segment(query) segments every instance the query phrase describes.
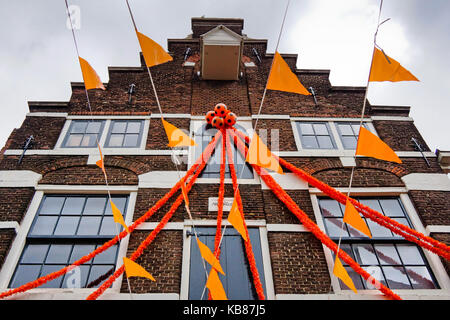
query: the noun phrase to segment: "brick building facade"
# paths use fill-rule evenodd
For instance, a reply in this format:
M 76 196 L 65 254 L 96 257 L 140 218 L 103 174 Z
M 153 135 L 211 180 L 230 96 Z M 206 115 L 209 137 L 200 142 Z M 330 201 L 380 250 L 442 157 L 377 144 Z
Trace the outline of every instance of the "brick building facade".
M 348 190 L 351 167 L 356 165 L 352 188 L 352 196 L 402 223 L 450 245 L 450 183 L 437 155 L 431 152 L 409 116 L 410 107 L 368 105 L 364 120 L 365 127 L 376 134 L 396 152 L 404 163 L 398 164 L 367 158 L 353 158 L 356 136 L 354 124 L 359 122 L 366 87 L 338 87 L 330 85 L 329 70 L 298 70 L 296 54 L 281 54 L 306 88 L 313 88 L 316 97 L 268 90 L 261 115 L 257 115 L 273 55 L 266 52 L 267 40 L 252 39 L 243 34 L 243 19 L 192 18 L 192 34 L 183 39 L 168 39 L 168 50 L 174 60 L 151 69 L 165 118 L 173 124 L 187 131 L 200 143 L 205 136 L 204 114 L 221 101 L 238 115 L 238 125 L 250 130 L 258 118 L 258 132 L 274 149 L 277 142 L 280 156 L 326 183 L 344 192 Z M 87 110 L 84 83 L 72 83 L 72 94 L 68 102 L 29 102 L 29 111 L 21 127 L 11 133 L 0 155 L 0 291 L 15 287 L 58 269 L 90 251 L 115 235 L 106 203 L 107 190 L 102 172 L 95 164 L 99 152 L 91 140 L 97 136 L 102 147 L 112 195 L 120 205 L 127 224 L 131 224 L 157 202 L 179 180 L 142 56 L 139 67 L 109 67 L 109 79 L 105 90 L 89 90 L 92 115 Z M 356 296 L 332 275 L 333 255 L 285 207 L 255 173 L 251 170 L 239 182 L 248 227 L 252 230 L 252 243 L 267 299 L 380 298 L 380 293 L 351 273 L 360 295 Z M 362 237 L 354 230 L 345 230 L 341 246 L 359 263 L 404 298 L 450 298 L 449 262 L 406 242 L 370 222 L 373 240 Z M 185 210 L 181 205 L 166 227 L 137 261 L 155 277 L 156 283 L 140 277 L 129 279 L 132 292 L 148 299 L 199 299 L 204 283 L 204 270 L 195 262 L 199 255 L 192 239 L 193 228 Z M 170 202 L 119 244 L 81 270 L 82 288 L 67 288 L 67 276 L 15 297 L 20 299 L 85 298 L 105 277 L 136 249 L 170 207 Z M 287 171 L 283 176 L 273 175 L 297 204 L 334 240 L 338 240 L 342 213 L 338 204 Z M 218 174 L 210 167 L 207 175 L 201 176 L 190 192 L 191 208 L 197 230 L 207 244 L 215 230 L 217 212 L 214 206 L 219 187 Z M 217 47 L 225 44 L 227 35 L 239 40 L 238 78 L 234 80 L 206 80 L 202 78 L 206 36 L 218 32 Z M 230 250 L 223 249 L 228 278 L 224 282 L 230 299 L 251 299 L 255 297 L 246 263 L 238 237 L 229 226 L 225 244 Z M 122 276 L 102 297 L 113 299 L 129 299 L 127 280 Z M 193 147 L 175 151 L 184 161 L 179 170 L 184 172 L 192 165 L 199 150 Z M 231 179 L 226 179 L 225 199 L 233 199 Z M 31 135 L 35 139 L 20 162 L 24 143 Z M 424 149 L 425 160 L 410 138 L 415 138 Z M 127 92 L 132 83 L 136 89 L 132 95 Z M 234 265 L 242 265 L 244 269 L 234 270 Z

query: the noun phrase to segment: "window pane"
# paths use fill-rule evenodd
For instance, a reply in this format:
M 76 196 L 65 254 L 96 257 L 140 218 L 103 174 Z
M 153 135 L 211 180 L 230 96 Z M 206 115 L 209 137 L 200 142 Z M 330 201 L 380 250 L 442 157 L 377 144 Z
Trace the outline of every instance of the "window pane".
M 110 147 L 121 147 L 123 141 L 124 135 L 120 134 L 111 134 L 110 139 L 108 145 Z
M 327 135 L 329 134 L 328 131 L 326 124 L 313 124 L 313 127 L 316 135 Z
M 34 280 L 38 278 L 40 272 L 41 266 L 42 265 L 19 265 L 15 273 L 14 278 L 11 285 L 12 288 L 15 288 Z
M 422 260 L 422 256 L 417 247 L 417 246 L 413 245 L 403 244 L 398 244 L 397 247 L 398 251 L 403 262 L 403 264 L 408 265 L 422 265 L 426 263 Z
M 432 289 L 436 288 L 433 282 L 430 274 L 426 267 L 412 267 L 406 266 L 405 268 L 414 289 Z
M 42 269 L 41 277 L 57 271 L 66 266 L 64 265 L 44 265 Z M 40 286 L 40 288 L 60 288 L 63 279 L 63 275 L 51 281 L 49 281 Z
M 56 217 L 43 216 L 39 216 L 36 220 L 34 225 L 30 234 L 33 235 L 52 235 L 54 227 L 58 218 Z
M 59 245 L 53 244 L 52 246 L 51 244 L 45 263 L 48 264 L 53 264 L 57 263 L 61 264 L 65 264 L 68 262 L 70 253 L 72 249 L 72 245 Z
M 90 268 L 91 267 L 87 265 L 83 265 L 75 268 L 68 272 L 64 277 L 62 288 L 84 288 L 86 285 L 86 283 Z
M 374 253 L 374 250 L 371 244 L 354 244 L 353 247 L 356 260 L 359 264 L 366 265 L 378 265 L 378 261 Z
M 112 130 L 110 131 L 113 133 L 125 133 L 126 131 L 126 127 L 127 123 L 124 121 L 114 121 Z
M 75 147 L 80 146 L 83 136 L 84 135 L 76 134 L 78 135 L 71 134 L 68 139 L 66 143 L 66 146 L 71 147 Z
M 85 200 L 85 197 L 67 197 L 61 214 L 64 215 L 81 215 L 81 214 Z
M 60 212 L 65 198 L 63 197 L 53 197 L 50 196 L 46 197 L 40 209 L 39 214 L 54 214 L 58 215 Z
M 398 200 L 396 199 L 380 199 L 380 202 L 384 212 L 384 214 L 390 217 L 403 217 L 404 213 L 402 209 Z
M 301 132 L 302 135 L 314 135 L 314 133 L 312 125 L 308 123 L 300 123 L 299 125 Z
M 410 226 L 410 225 L 407 219 L 405 218 L 392 218 L 392 219 L 401 224 L 405 226 L 411 227 Z M 404 238 L 400 235 L 396 234 L 392 232 L 393 236 L 399 238 Z
M 136 147 L 138 146 L 138 142 L 139 136 L 138 134 L 127 134 L 125 137 L 124 143 L 123 146 L 126 147 Z
M 71 125 L 71 129 L 70 132 L 73 133 L 85 133 L 86 128 L 87 124 L 87 122 L 85 121 L 72 121 Z
M 383 267 L 383 271 L 389 286 L 389 288 L 394 289 L 411 289 L 411 287 L 403 267 Z
M 357 138 L 353 136 L 343 136 L 342 135 L 341 140 L 345 149 L 356 149 L 357 143 Z
M 319 145 L 320 148 L 323 149 L 333 149 L 334 147 L 331 138 L 328 136 L 318 136 L 317 138 Z
M 303 148 L 308 149 L 316 149 L 318 148 L 318 144 L 315 136 L 302 136 L 301 140 L 302 142 Z
M 329 218 L 325 219 L 325 225 L 329 236 L 332 237 L 338 237 L 342 236 L 344 237 L 348 237 L 348 233 L 345 227 L 345 225 L 343 229 L 342 219 L 336 218 Z
M 346 267 L 345 269 L 352 280 L 354 285 L 357 290 L 361 290 L 364 289 L 363 285 L 361 281 L 361 278 L 358 273 L 357 273 L 350 267 Z M 350 290 L 349 286 L 348 288 L 339 278 L 339 281 L 341 289 L 346 290 Z
M 112 197 L 112 201 L 121 212 L 124 215 L 126 211 L 125 208 L 127 197 Z M 110 202 L 108 201 L 105 212 L 106 215 L 112 215 L 112 212 Z
M 87 287 L 97 287 L 108 278 L 109 275 L 114 271 L 114 267 L 112 266 L 104 266 L 101 265 L 97 266 L 92 266 L 91 269 L 87 285 Z
M 94 264 L 115 264 L 116 260 L 117 246 L 113 246 L 101 253 L 96 256 L 93 261 Z
M 379 259 L 381 265 L 397 265 L 401 264 L 401 262 L 394 245 L 375 245 L 375 249 Z
M 326 199 L 321 199 L 320 202 L 320 206 L 322 209 L 322 213 L 324 217 L 333 216 L 337 217 L 341 217 L 342 215 L 339 204 L 336 200 Z
M 100 235 L 117 235 L 117 232 L 121 232 L 122 228 L 122 226 L 118 224 L 115 223 L 112 216 L 105 216 L 103 219 L 99 234 Z
M 366 220 L 368 226 L 370 230 L 373 237 L 392 237 L 392 234 L 390 230 L 383 226 L 382 226 L 371 220 Z
M 353 135 L 353 129 L 352 131 L 351 125 L 347 124 L 338 124 L 339 130 L 342 136 L 343 135 Z
M 55 230 L 54 235 L 74 235 L 78 225 L 79 217 L 75 217 L 63 216 L 59 219 L 57 226 Z
M 351 237 L 366 238 L 368 237 L 363 233 L 358 230 L 353 228 L 351 225 L 347 224 L 347 227 Z M 364 217 L 363 220 L 365 220 Z
M 83 215 L 103 215 L 103 214 L 105 207 L 106 198 L 102 197 L 88 197 L 84 210 Z
M 95 250 L 95 245 L 91 244 L 84 244 L 82 245 L 75 245 L 72 252 L 69 263 L 73 263 L 91 252 Z
M 368 272 L 371 276 L 368 280 L 363 282 L 367 290 L 368 289 L 373 290 L 373 289 L 377 289 L 374 284 L 373 280 L 371 278 L 375 279 L 382 283 L 382 284 L 386 285 L 386 283 L 380 267 L 376 266 L 366 266 L 368 267 L 363 267 L 364 270 Z
M 77 231 L 77 235 L 92 235 L 94 236 L 98 234 L 98 232 L 100 224 L 102 218 L 100 217 L 82 217 L 80 223 L 79 227 Z
M 359 134 L 359 128 L 360 128 L 359 124 L 352 124 L 351 126 L 353 130 L 355 136 L 358 136 Z M 362 126 L 365 127 L 365 125 L 363 122 Z
M 96 146 L 97 142 L 97 135 L 95 134 L 85 134 L 83 137 L 82 141 L 80 146 L 85 147 L 91 147 Z
M 26 248 L 24 253 L 21 259 L 21 263 L 43 263 L 49 246 L 47 245 L 28 245 Z
M 359 202 L 369 207 L 374 210 L 378 211 L 379 213 L 383 213 L 383 212 L 379 204 L 378 200 L 374 199 L 360 199 Z
M 96 121 L 98 122 L 89 122 L 87 126 L 86 133 L 91 133 L 98 134 L 100 132 L 101 124 L 103 123 Z
M 129 123 L 128 121 L 127 132 L 128 133 L 135 133 L 139 134 L 142 122 L 140 121 L 130 121 Z
M 355 260 L 353 252 L 351 247 L 350 244 L 341 243 L 340 250 L 342 250 L 348 254 L 353 260 Z M 345 266 L 349 265 L 343 260 L 341 260 L 342 264 Z M 333 260 L 335 260 L 336 255 L 334 254 L 336 253 L 332 252 L 333 256 Z

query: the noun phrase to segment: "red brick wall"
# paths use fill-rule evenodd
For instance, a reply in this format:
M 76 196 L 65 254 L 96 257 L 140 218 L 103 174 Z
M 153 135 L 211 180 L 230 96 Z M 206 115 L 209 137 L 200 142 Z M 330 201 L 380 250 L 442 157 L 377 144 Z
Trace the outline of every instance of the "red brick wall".
M 34 188 L 0 188 L 0 221 L 15 221 L 19 223 L 21 222 L 25 214 L 34 194 Z
M 0 268 L 2 267 L 13 241 L 15 238 L 16 234 L 14 229 L 0 229 Z
M 407 121 L 377 121 L 372 122 L 380 138 L 391 147 L 394 151 L 416 151 L 415 146 L 411 139 L 413 137 L 420 143 L 425 151 L 430 151 L 430 150 L 415 126 L 413 122 Z
M 426 191 L 412 190 L 408 192 L 408 193 L 419 214 L 423 223 L 425 227 L 428 225 L 450 225 L 450 191 Z

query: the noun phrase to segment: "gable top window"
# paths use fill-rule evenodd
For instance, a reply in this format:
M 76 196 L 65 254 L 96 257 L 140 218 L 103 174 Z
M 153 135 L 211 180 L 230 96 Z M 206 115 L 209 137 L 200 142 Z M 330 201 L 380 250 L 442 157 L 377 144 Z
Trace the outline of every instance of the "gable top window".
M 72 120 L 69 129 L 63 142 L 62 146 L 66 148 L 77 148 L 81 147 L 86 148 L 92 148 L 97 147 L 97 143 L 100 139 L 102 134 L 105 122 L 104 120 L 93 120 L 95 121 L 87 120 Z
M 324 122 L 297 122 L 297 126 L 299 131 L 301 141 L 303 149 L 336 149 L 336 146 L 333 137 L 332 137 L 328 123 Z
M 144 121 L 140 120 L 112 120 L 110 126 L 108 134 L 105 145 L 105 147 L 123 147 L 121 148 L 130 147 L 139 147 L 142 138 L 143 128 Z

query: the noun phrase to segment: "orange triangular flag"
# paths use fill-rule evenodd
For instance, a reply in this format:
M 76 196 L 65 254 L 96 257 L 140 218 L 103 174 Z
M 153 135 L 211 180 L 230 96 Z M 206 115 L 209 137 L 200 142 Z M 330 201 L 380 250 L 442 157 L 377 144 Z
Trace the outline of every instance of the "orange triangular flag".
M 344 284 L 356 293 L 357 293 L 357 291 L 352 280 L 345 269 L 337 255 L 336 257 L 333 272 L 333 274 L 344 282 Z
M 214 255 L 209 248 L 209 247 L 204 244 L 197 238 L 197 241 L 201 255 L 205 261 L 206 261 L 214 268 L 219 272 L 225 275 L 225 274 L 218 260 Z
M 296 93 L 304 95 L 310 95 L 310 93 L 301 83 L 298 78 L 291 70 L 288 65 L 281 56 L 278 52 L 275 52 L 271 70 L 269 76 L 267 84 L 267 89 L 274 90 Z
M 236 199 L 234 199 L 230 212 L 227 219 L 229 223 L 233 225 L 233 226 L 241 235 L 246 242 L 247 238 L 245 230 L 244 222 L 240 211 L 238 207 Z
M 343 221 L 366 235 L 371 238 L 372 238 L 371 232 L 370 231 L 366 223 L 361 217 L 357 210 L 356 209 L 349 200 L 347 200 L 345 210 Z
M 278 161 L 273 157 L 271 152 L 255 132 L 251 141 L 248 153 L 246 159 L 247 162 L 275 171 L 280 174 L 284 174 L 284 173 Z
M 194 140 L 193 140 L 186 134 L 180 129 L 166 121 L 162 119 L 162 120 L 169 142 L 168 146 L 171 147 L 193 146 L 197 146 L 197 145 Z
M 127 278 L 134 277 L 144 277 L 149 279 L 153 281 L 156 281 L 151 274 L 138 264 L 130 259 L 129 259 L 125 257 L 123 258 L 124 266 Z
M 100 160 L 96 161 L 96 165 L 100 167 L 105 175 L 106 175 L 106 173 L 104 165 L 103 157 L 101 149 L 98 143 L 97 143 L 100 155 Z
M 375 135 L 368 130 L 361 126 L 360 130 L 355 154 L 358 155 L 376 158 L 377 159 L 399 163 L 403 163 L 400 159 L 392 149 L 388 145 Z
M 113 215 L 114 222 L 121 224 L 126 230 L 129 234 L 129 230 L 127 226 L 124 221 L 122 213 L 120 211 L 112 201 L 111 199 L 110 201 L 111 207 Z
M 136 30 L 137 35 L 139 42 L 144 58 L 147 67 L 151 67 L 157 65 L 170 61 L 174 60 L 160 45 L 148 37 L 144 35 Z
M 79 61 L 85 86 L 86 90 L 99 88 L 100 89 L 105 90 L 105 88 L 98 75 L 95 71 L 90 65 L 87 61 L 80 57 L 79 56 Z
M 181 189 L 183 197 L 185 201 L 185 205 L 188 206 L 189 206 L 189 199 L 187 193 L 186 186 L 184 182 L 184 180 L 181 184 Z
M 213 268 L 212 267 L 206 283 L 206 287 L 209 289 L 213 300 L 228 300 L 225 291 L 217 273 L 217 271 Z
M 374 48 L 374 52 L 369 80 L 369 81 L 374 82 L 391 81 L 389 82 L 410 81 L 419 81 L 416 77 L 407 70 L 400 65 L 400 63 L 388 56 L 381 50 L 377 48 Z

